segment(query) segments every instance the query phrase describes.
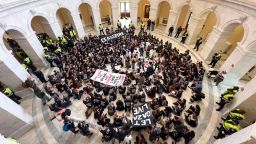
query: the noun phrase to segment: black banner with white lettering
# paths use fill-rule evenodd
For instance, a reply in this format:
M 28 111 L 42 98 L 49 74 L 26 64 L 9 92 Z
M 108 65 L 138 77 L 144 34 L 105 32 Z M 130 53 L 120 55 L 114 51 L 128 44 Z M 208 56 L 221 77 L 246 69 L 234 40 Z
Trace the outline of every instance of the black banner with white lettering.
M 105 36 L 100 39 L 102 43 L 106 43 L 112 40 L 116 39 L 125 35 L 125 32 L 123 31 L 118 31 L 120 32 L 113 33 L 109 35 Z
M 134 106 L 133 111 L 133 126 L 136 127 L 144 127 L 151 126 L 152 124 L 152 116 L 151 114 L 149 105 L 146 103 L 144 104 L 143 105 L 136 108 Z

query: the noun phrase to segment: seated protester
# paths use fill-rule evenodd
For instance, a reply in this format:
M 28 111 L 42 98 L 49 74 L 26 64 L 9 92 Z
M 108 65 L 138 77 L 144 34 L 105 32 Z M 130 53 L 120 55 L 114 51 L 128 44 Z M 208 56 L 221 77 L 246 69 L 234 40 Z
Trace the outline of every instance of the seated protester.
M 156 109 L 158 110 L 154 110 L 152 113 L 156 122 L 157 122 L 158 120 L 159 122 L 162 117 L 162 112 L 161 114 L 160 109 Z
M 122 95 L 126 92 L 126 87 L 122 87 L 122 86 L 118 88 L 119 93 Z
M 181 125 L 182 123 L 181 118 L 180 117 L 175 115 L 173 119 L 172 118 L 172 123 L 175 125 Z
M 146 75 L 149 76 L 153 75 L 155 72 L 154 68 L 153 70 L 152 62 L 150 62 L 150 64 L 148 65 L 151 65 L 147 68 L 146 72 Z
M 94 110 L 94 118 L 97 119 L 102 115 L 103 111 L 104 110 L 100 107 L 96 107 Z
M 124 109 L 124 103 L 120 98 L 116 103 L 116 109 L 119 111 L 123 111 Z
M 147 76 L 144 82 L 145 87 L 146 86 L 150 86 L 151 84 L 151 78 L 150 80 Z
M 186 99 L 181 99 L 183 100 L 179 99 L 177 101 L 172 104 L 177 105 L 178 105 L 182 107 L 184 109 L 186 105 Z
M 110 91 L 109 98 L 110 103 L 111 101 L 115 101 L 117 98 L 117 96 L 115 92 L 114 91 Z
M 166 141 L 167 140 L 169 136 L 169 132 L 168 129 L 167 129 L 163 126 L 162 125 L 161 130 L 160 136 L 163 141 Z
M 147 89 L 146 88 L 146 92 L 148 96 L 148 97 L 153 98 L 155 97 L 156 93 L 156 88 L 154 86 L 153 88 Z
M 194 114 L 197 116 L 199 116 L 201 109 L 199 105 L 193 106 L 192 104 L 186 112 L 189 114 L 187 115 Z
M 100 130 L 100 131 L 102 134 L 102 140 L 103 144 L 104 142 L 108 142 L 112 140 L 115 134 L 115 132 L 113 128 L 109 126 L 107 126 L 104 130 Z
M 73 93 L 74 97 L 74 99 L 76 99 L 80 100 L 82 96 L 84 93 L 84 91 L 82 90 L 77 91 L 79 92 L 75 91 L 75 93 Z
M 83 100 L 83 103 L 86 105 L 87 109 L 85 112 L 85 115 L 87 119 L 91 114 L 93 111 L 93 100 L 89 95 L 87 98 L 86 96 Z
M 194 81 L 190 87 L 188 87 L 192 89 L 192 91 L 196 92 L 201 93 L 202 89 L 202 81 Z
M 64 123 L 63 128 L 64 131 L 71 131 L 75 134 L 76 134 L 80 131 L 78 130 L 76 130 L 76 128 L 74 124 L 73 120 L 68 119 L 64 119 Z
M 132 99 L 130 95 L 127 95 L 124 100 L 125 106 L 125 112 L 130 112 L 131 111 L 132 103 Z
M 131 94 L 135 94 L 136 92 L 136 86 L 135 85 L 131 85 L 129 89 L 129 91 Z
M 195 136 L 195 132 L 192 130 L 187 129 L 184 133 L 183 135 L 184 141 L 185 139 L 185 144 L 189 144 L 189 143 Z
M 57 107 L 61 108 L 65 108 L 70 105 L 71 105 L 71 101 L 65 101 L 65 100 L 63 97 L 62 99 L 58 97 L 56 97 L 55 96 L 54 101 Z
M 115 138 L 120 142 L 118 143 L 122 143 L 127 135 L 128 135 L 130 131 L 128 130 L 130 129 L 126 129 L 123 127 L 118 127 L 116 130 L 115 134 Z
M 205 94 L 200 92 L 194 92 L 190 99 L 191 102 L 198 101 L 200 101 L 205 98 Z
M 94 93 L 93 101 L 94 100 L 93 102 L 94 106 L 99 106 L 102 98 L 100 94 Z
M 163 115 L 166 117 L 170 117 L 172 112 L 172 107 L 168 106 L 166 106 L 164 110 Z
M 152 129 L 149 135 L 149 140 L 152 142 L 156 141 L 160 136 L 161 132 L 161 128 L 157 127 L 156 127 Z
M 111 103 L 108 107 L 108 115 L 113 116 L 114 115 L 116 110 L 115 111 L 115 107 L 113 103 Z
M 145 103 L 146 101 L 146 97 L 143 91 L 142 93 L 138 95 L 138 96 L 140 103 Z
M 165 96 L 163 95 L 162 94 L 159 98 L 159 102 L 160 106 L 167 106 L 168 105 L 168 101 L 167 101 Z
M 165 127 L 169 129 L 171 128 L 173 124 L 172 125 L 173 121 L 171 118 L 167 118 L 165 122 Z
M 196 127 L 198 124 L 198 119 L 196 115 L 197 114 L 191 114 L 189 115 L 188 113 L 186 116 L 185 114 L 185 119 L 187 123 L 188 124 L 192 127 Z
M 123 83 L 124 86 L 127 86 L 131 84 L 131 79 L 130 79 L 126 77 Z
M 150 107 L 154 110 L 158 109 L 160 106 L 158 103 L 159 102 L 155 99 L 154 98 L 152 102 L 151 100 L 151 104 Z
M 78 124 L 78 128 L 80 132 L 83 136 L 88 136 L 89 137 L 93 135 L 93 134 L 89 129 L 89 124 L 87 124 L 84 120 L 83 122 L 79 122 Z
M 176 115 L 180 116 L 184 108 L 179 105 L 176 105 L 172 107 L 172 112 Z
M 171 133 L 170 131 L 170 135 L 172 139 L 176 142 L 179 142 L 181 139 L 184 133 L 184 129 L 186 129 L 186 126 L 185 126 L 181 124 L 180 125 L 176 125 L 173 130 Z
M 107 119 L 107 114 L 103 115 L 101 115 L 97 122 L 97 124 L 102 125 L 100 126 L 104 127 L 108 124 L 110 123 L 110 119 L 108 117 Z
M 102 109 L 105 109 L 109 103 L 107 99 L 106 98 L 102 98 L 104 99 L 101 99 L 100 106 Z
M 113 123 L 114 127 L 118 127 L 122 126 L 122 120 L 116 113 L 114 116 L 114 122 Z
M 109 93 L 110 88 L 106 86 L 103 88 L 103 92 L 104 96 L 107 96 Z

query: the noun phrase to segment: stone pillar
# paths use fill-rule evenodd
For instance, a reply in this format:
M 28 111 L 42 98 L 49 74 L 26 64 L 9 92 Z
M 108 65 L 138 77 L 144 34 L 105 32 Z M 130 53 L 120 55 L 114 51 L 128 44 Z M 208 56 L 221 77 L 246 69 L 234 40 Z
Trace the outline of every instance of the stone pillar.
M 6 136 L 17 137 L 21 136 L 24 134 L 33 127 L 33 120 L 32 116 L 25 112 L 25 110 L 19 105 L 14 102 L 1 92 L 0 93 L 0 112 L 2 116 L 0 120 L 1 125 L 0 126 L 0 130 L 2 134 Z
M 228 58 L 221 67 L 220 70 L 223 71 L 223 70 L 227 71 L 227 74 L 222 84 L 230 86 L 235 85 L 239 82 L 239 81 L 256 63 L 256 53 L 250 52 L 245 52 L 244 49 L 246 48 L 242 47 L 238 42 L 238 45 Z
M 62 36 L 63 35 L 62 30 L 57 20 L 55 21 L 49 23 L 49 24 L 51 27 L 56 39 L 60 36 Z
M 99 25 L 100 23 L 101 25 L 101 21 L 100 10 L 99 8 L 93 8 L 92 10 L 94 22 L 95 31 L 96 29 L 99 33 L 99 27 L 98 29 Z
M 157 17 L 157 15 L 158 7 L 155 7 L 151 6 L 150 9 L 149 19 L 156 21 Z
M 137 27 L 137 23 L 138 11 L 138 4 L 137 4 L 135 5 L 134 5 L 131 7 L 130 14 L 131 19 L 135 27 L 136 25 Z
M 195 17 L 192 16 L 189 22 L 188 29 L 188 33 L 189 35 L 186 41 L 187 44 L 192 44 L 196 42 L 197 36 L 198 34 L 201 30 L 203 24 L 203 20 L 199 18 Z
M 83 39 L 85 35 L 85 34 L 82 22 L 80 18 L 79 14 L 75 13 L 74 14 L 72 13 L 71 17 L 73 18 L 74 24 L 79 38 Z
M 175 25 L 177 22 L 179 16 L 177 11 L 170 10 L 169 14 L 168 21 L 165 32 L 167 35 L 169 32 L 169 27 L 171 27 L 173 25 L 175 28 Z
M 218 52 L 214 49 L 216 45 L 216 43 L 218 43 L 219 42 L 221 35 L 223 31 L 217 27 L 213 27 L 215 28 L 213 30 L 209 36 L 210 37 L 207 37 L 205 45 L 202 48 L 202 50 L 200 54 L 201 54 L 202 58 L 206 60 L 210 60 L 213 53 L 213 51 L 214 51 Z
M 37 68 L 45 67 L 49 65 L 48 64 L 44 58 L 43 55 L 43 47 L 37 37 L 35 32 L 27 35 L 24 36 L 26 37 L 15 38 L 15 39 L 21 47 L 27 54 Z
M 120 17 L 120 13 L 119 8 L 118 6 L 113 7 L 115 6 L 112 6 L 112 17 L 111 15 L 112 19 L 112 25 L 114 29 L 117 28 L 117 22 Z
M 14 90 L 16 89 L 20 89 L 22 84 L 27 78 L 29 76 L 28 72 L 24 69 L 23 69 L 21 65 L 15 58 L 11 53 L 12 52 L 6 52 L 2 50 L 0 50 L 0 81 L 6 85 L 7 86 Z

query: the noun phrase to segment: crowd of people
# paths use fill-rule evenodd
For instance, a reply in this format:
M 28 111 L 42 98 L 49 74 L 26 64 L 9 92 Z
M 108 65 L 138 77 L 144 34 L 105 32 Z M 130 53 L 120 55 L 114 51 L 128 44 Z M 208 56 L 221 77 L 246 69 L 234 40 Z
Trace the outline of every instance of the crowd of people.
M 42 34 L 38 36 L 41 42 L 44 47 L 45 57 L 52 67 L 59 67 L 53 74 L 48 76 L 48 81 L 43 81 L 46 94 L 42 91 L 38 92 L 45 105 L 48 102 L 49 108 L 56 113 L 52 120 L 56 118 L 63 122 L 63 131 L 71 131 L 75 134 L 79 132 L 83 135 L 89 137 L 93 134 L 91 123 L 86 120 L 76 120 L 71 117 L 71 111 L 69 107 L 75 100 L 82 100 L 86 108 L 85 115 L 88 119 L 92 114 L 97 123 L 99 130 L 102 134 L 102 141 L 108 141 L 117 140 L 121 143 L 126 138 L 132 134 L 137 134 L 135 138 L 135 143 L 144 143 L 148 140 L 152 142 L 157 141 L 167 143 L 167 139 L 171 137 L 175 143 L 184 138 L 186 144 L 196 135 L 193 128 L 197 126 L 201 108 L 197 103 L 201 101 L 204 97 L 202 90 L 202 84 L 203 76 L 205 71 L 201 62 L 193 63 L 189 51 L 182 53 L 170 43 L 159 39 L 141 29 L 138 35 L 134 34 L 133 24 L 126 32 L 126 35 L 103 44 L 99 39 L 107 34 L 111 34 L 111 30 L 98 36 L 89 34 L 82 40 L 77 40 L 75 31 L 71 25 L 66 25 L 63 30 L 64 36 L 59 37 L 57 41 L 52 40 L 47 34 Z M 132 123 L 132 109 L 144 103 L 148 103 L 152 112 L 153 122 L 152 126 L 148 127 L 134 127 Z M 108 86 L 90 79 L 98 68 L 116 73 L 125 74 L 126 78 L 122 86 Z M 187 109 L 188 101 L 181 95 L 189 86 L 192 90 L 190 101 L 191 105 Z M 26 86 L 37 89 L 31 80 L 28 80 Z M 177 101 L 169 102 L 167 97 L 173 97 Z M 50 95 L 55 101 L 47 102 L 50 100 L 46 95 Z M 115 31 L 121 31 L 123 28 L 119 28 Z

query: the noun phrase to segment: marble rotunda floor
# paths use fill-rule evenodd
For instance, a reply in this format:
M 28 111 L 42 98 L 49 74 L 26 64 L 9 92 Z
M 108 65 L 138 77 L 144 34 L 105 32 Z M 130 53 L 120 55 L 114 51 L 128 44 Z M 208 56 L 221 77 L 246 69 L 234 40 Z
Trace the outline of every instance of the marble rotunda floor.
M 83 136 L 79 134 L 74 135 L 70 132 L 63 132 L 62 127 L 62 123 L 56 120 L 50 121 L 50 118 L 53 114 L 47 106 L 43 106 L 38 98 L 35 97 L 26 99 L 27 104 L 32 103 L 32 114 L 34 118 L 34 128 L 18 139 L 21 144 L 80 144 L 101 144 L 101 133 L 94 129 L 94 134 L 89 138 Z M 213 135 L 215 132 L 216 125 L 220 118 L 220 113 L 215 111 L 215 103 L 218 99 L 220 92 L 220 88 L 214 86 L 212 81 L 208 80 L 205 75 L 203 82 L 203 93 L 205 93 L 206 97 L 203 101 L 198 103 L 201 108 L 201 113 L 199 117 L 199 124 L 194 130 L 196 134 L 195 138 L 192 140 L 191 144 L 209 144 L 214 142 Z M 151 33 L 155 36 L 164 41 L 168 41 L 172 43 L 174 47 L 179 48 L 180 52 L 184 52 L 185 50 L 190 49 L 193 62 L 202 61 L 201 57 L 187 45 L 180 44 L 179 41 L 164 34 L 163 34 L 161 30 L 157 30 Z M 85 107 L 81 100 L 73 100 L 72 104 L 69 108 L 73 111 L 71 116 L 81 120 L 86 119 L 84 113 Z M 188 87 L 181 97 L 187 99 L 187 104 L 186 108 L 188 108 L 190 104 L 188 102 L 191 95 L 191 91 Z M 96 123 L 92 116 L 91 116 L 86 120 L 92 123 Z M 44 71 L 46 75 L 51 73 L 54 69 L 48 69 Z M 169 103 L 175 102 L 175 98 L 167 97 Z M 207 63 L 203 63 L 206 70 L 209 69 Z M 167 144 L 171 143 L 171 139 L 170 137 Z M 179 142 L 183 144 L 183 141 Z M 132 140 L 134 141 L 135 136 Z

